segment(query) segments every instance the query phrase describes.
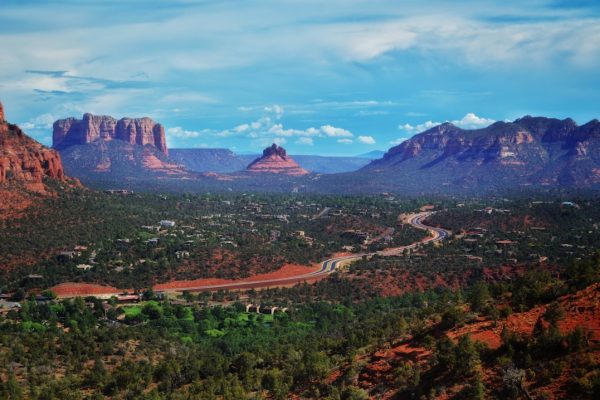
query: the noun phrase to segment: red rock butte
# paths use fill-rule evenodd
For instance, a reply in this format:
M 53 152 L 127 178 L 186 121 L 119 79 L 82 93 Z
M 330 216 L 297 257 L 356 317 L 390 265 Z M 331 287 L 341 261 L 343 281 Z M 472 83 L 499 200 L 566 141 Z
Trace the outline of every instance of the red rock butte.
M 145 145 L 149 144 L 157 148 L 165 154 L 168 154 L 164 127 L 160 124 L 147 117 L 141 118 L 123 118 L 118 121 L 112 117 L 108 116 L 95 116 L 86 112 L 81 120 L 72 117 L 56 121 L 53 126 L 53 147 L 60 150 L 70 146 L 90 143 L 100 139 L 107 140 L 118 139 L 132 144 Z
M 268 147 L 263 151 L 263 155 L 252 162 L 246 169 L 248 172 L 259 173 L 268 173 L 290 175 L 305 175 L 310 172 L 300 167 L 292 158 L 288 156 L 285 149 L 272 143 L 272 146 Z

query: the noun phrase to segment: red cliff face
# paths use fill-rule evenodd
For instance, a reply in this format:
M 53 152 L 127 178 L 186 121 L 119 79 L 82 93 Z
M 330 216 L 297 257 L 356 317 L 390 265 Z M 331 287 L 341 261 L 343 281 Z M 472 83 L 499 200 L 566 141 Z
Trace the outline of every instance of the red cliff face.
M 302 168 L 291 158 L 287 154 L 285 149 L 274 144 L 271 146 L 266 148 L 263 152 L 262 157 L 256 159 L 247 167 L 247 171 L 258 173 L 273 173 L 289 175 L 304 175 L 310 173 Z
M 86 112 L 81 121 L 74 118 L 69 118 L 56 121 L 53 127 L 53 147 L 59 149 L 63 149 L 73 145 L 85 144 L 93 142 L 99 139 L 110 140 L 115 139 L 122 140 L 131 144 L 145 145 L 148 144 L 156 147 L 165 154 L 168 154 L 164 127 L 147 117 L 135 119 L 129 118 L 124 118 L 118 121 L 110 116 L 95 116 Z
M 48 177 L 60 180 L 65 180 L 63 167 L 60 156 L 55 150 L 49 149 L 27 136 L 23 132 L 18 126 L 7 123 L 4 119 L 4 115 L 2 106 L 0 103 L 0 184 L 13 183 L 23 183 L 29 190 L 44 191 L 43 178 Z

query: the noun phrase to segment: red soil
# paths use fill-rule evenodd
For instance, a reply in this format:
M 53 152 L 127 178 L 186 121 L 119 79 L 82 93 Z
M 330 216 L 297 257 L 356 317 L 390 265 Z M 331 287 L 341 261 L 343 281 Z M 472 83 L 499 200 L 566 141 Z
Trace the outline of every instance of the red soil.
M 428 363 L 432 352 L 417 345 L 410 337 L 395 344 L 390 348 L 385 348 L 366 356 L 358 357 L 364 364 L 359 373 L 357 385 L 366 390 L 375 390 L 378 399 L 395 399 L 397 395 L 394 370 L 403 363 L 415 363 L 425 370 L 429 369 Z M 526 312 L 512 314 L 507 318 L 496 323 L 482 317 L 475 322 L 444 333 L 454 341 L 466 334 L 470 334 L 471 339 L 485 343 L 494 350 L 501 346 L 501 331 L 505 325 L 508 329 L 526 335 L 531 335 L 536 323 L 545 311 L 546 306 L 538 306 Z M 564 334 L 579 326 L 590 333 L 590 342 L 600 343 L 600 284 L 595 284 L 574 294 L 561 297 L 558 301 L 565 310 L 565 316 L 559 323 L 559 328 Z M 552 380 L 549 384 L 542 387 L 531 387 L 537 393 L 544 393 L 551 399 L 568 398 L 568 384 L 572 371 L 567 367 L 559 378 Z M 498 370 L 484 367 L 482 372 L 486 386 L 491 387 L 498 383 Z M 437 400 L 452 398 L 464 387 L 464 383 L 455 383 L 446 387 L 445 392 L 437 395 Z M 600 361 L 598 351 L 592 348 L 590 352 L 596 361 Z M 331 374 L 335 378 L 343 374 Z
M 431 354 L 431 352 L 423 347 L 413 346 L 410 338 L 395 344 L 391 349 L 383 349 L 374 353 L 367 361 L 367 363 L 360 373 L 358 379 L 358 385 L 362 388 L 368 390 L 373 388 L 384 382 L 392 388 L 395 383 L 395 369 L 402 363 L 420 364 L 425 363 Z M 380 395 L 379 399 L 389 399 L 394 398 L 396 391 L 392 389 Z
M 59 298 L 82 296 L 83 297 L 93 295 L 109 295 L 113 294 L 117 295 L 124 291 L 114 287 L 96 284 L 83 283 L 65 282 L 67 283 L 62 283 L 50 288 Z
M 33 204 L 32 198 L 21 192 L 6 189 L 4 190 L 0 190 L 0 194 L 3 200 L 0 204 L 0 220 L 6 219 L 19 218 L 25 215 L 25 210 Z
M 320 268 L 320 264 L 309 267 L 297 264 L 285 264 L 283 267 L 276 271 L 270 273 L 260 274 L 250 277 L 244 279 L 236 280 L 221 279 L 207 278 L 191 280 L 181 280 L 158 284 L 153 287 L 154 290 L 167 290 L 193 288 L 202 286 L 206 286 L 235 283 L 249 283 L 258 281 L 274 279 L 293 278 L 299 275 L 313 272 Z
M 595 284 L 574 294 L 561 297 L 559 302 L 565 311 L 565 316 L 558 324 L 559 328 L 564 335 L 579 326 L 590 334 L 591 341 L 600 342 L 600 284 Z M 499 321 L 495 327 L 492 321 L 484 320 L 448 332 L 448 336 L 453 340 L 466 334 L 470 334 L 472 339 L 481 341 L 493 349 L 500 347 L 501 343 L 501 332 L 505 326 L 509 331 L 528 335 L 532 334 L 536 323 L 546 310 L 546 306 L 538 306 L 526 312 L 513 314 L 503 321 Z

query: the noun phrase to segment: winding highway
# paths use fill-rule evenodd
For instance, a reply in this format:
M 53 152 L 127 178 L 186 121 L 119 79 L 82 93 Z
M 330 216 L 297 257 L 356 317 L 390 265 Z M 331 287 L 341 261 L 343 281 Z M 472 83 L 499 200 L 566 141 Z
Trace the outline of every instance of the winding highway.
M 400 255 L 407 249 L 412 249 L 424 244 L 442 241 L 450 235 L 450 232 L 444 229 L 425 225 L 422 221 L 434 212 L 420 212 L 406 217 L 405 221 L 415 228 L 428 231 L 431 235 L 420 241 L 404 246 L 392 248 L 370 253 L 360 253 L 344 256 L 330 258 L 322 262 L 321 266 L 318 270 L 308 273 L 283 278 L 279 278 L 251 281 L 243 281 L 193 287 L 188 287 L 180 289 L 173 289 L 168 291 L 178 291 L 182 290 L 191 291 L 209 291 L 258 288 L 263 288 L 275 286 L 283 286 L 306 281 L 312 281 L 323 277 L 330 274 L 354 261 L 361 259 L 363 257 L 370 257 L 375 255 L 386 256 Z

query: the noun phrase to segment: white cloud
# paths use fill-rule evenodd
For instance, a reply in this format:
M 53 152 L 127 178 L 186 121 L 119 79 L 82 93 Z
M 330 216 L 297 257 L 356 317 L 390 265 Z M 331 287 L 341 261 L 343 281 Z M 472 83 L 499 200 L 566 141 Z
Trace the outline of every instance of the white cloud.
M 51 129 L 55 121 L 59 118 L 49 113 L 45 113 L 29 120 L 27 122 L 20 124 L 20 127 L 25 130 L 32 129 Z
M 338 139 L 337 142 L 343 144 L 352 144 L 354 140 L 346 138 L 341 138 L 343 139 Z
M 438 13 L 419 13 L 374 24 L 358 23 L 322 27 L 328 30 L 328 34 L 322 45 L 330 45 L 332 50 L 348 61 L 366 61 L 394 52 L 417 50 L 427 54 L 451 56 L 473 65 L 514 65 L 525 62 L 530 65 L 543 66 L 554 60 L 557 54 L 561 54 L 564 61 L 577 66 L 597 65 L 600 58 L 600 31 L 597 18 L 571 18 L 549 19 L 544 21 L 495 23 L 491 23 L 477 17 L 477 11 L 460 10 L 458 5 L 456 10 L 447 9 Z
M 274 116 L 264 116 L 255 121 L 238 125 L 232 128 L 220 131 L 213 131 L 213 135 L 221 137 L 235 137 L 240 136 L 254 139 L 278 137 L 280 139 L 292 137 L 300 137 L 295 143 L 303 145 L 314 145 L 314 138 L 330 137 L 335 138 L 351 138 L 355 134 L 345 129 L 327 124 L 319 127 L 311 127 L 303 129 L 286 128 L 283 123 L 278 121 L 284 112 L 283 107 L 276 105 L 263 107 L 263 111 Z M 254 141 L 258 144 L 263 143 L 260 141 Z M 344 144 L 349 142 L 340 142 Z
M 358 136 L 358 141 L 364 144 L 368 144 L 371 145 L 376 143 L 375 139 L 371 136 Z
M 474 129 L 483 128 L 488 126 L 496 122 L 495 120 L 481 117 L 479 117 L 473 113 L 467 113 L 462 119 L 453 121 L 451 122 L 455 125 L 465 129 Z
M 333 93 L 343 87 L 349 91 L 364 87 L 372 73 L 404 70 L 404 64 L 418 66 L 420 60 L 428 61 L 428 73 L 415 77 L 418 82 L 429 73 L 484 65 L 480 83 L 496 85 L 498 70 L 503 79 L 510 79 L 514 72 L 543 70 L 534 82 L 552 74 L 556 81 L 555 96 L 569 93 L 559 89 L 578 82 L 564 77 L 577 76 L 578 70 L 570 67 L 597 67 L 600 63 L 600 27 L 597 14 L 583 8 L 556 10 L 550 0 L 538 0 L 539 8 L 516 2 L 436 2 L 429 8 L 416 2 L 365 1 L 347 2 L 333 0 L 319 8 L 305 2 L 295 2 L 288 7 L 277 7 L 273 1 L 222 7 L 212 2 L 181 1 L 179 6 L 168 9 L 158 7 L 133 15 L 127 2 L 99 2 L 103 5 L 70 7 L 70 1 L 51 5 L 10 2 L 1 8 L 7 27 L 26 19 L 30 22 L 16 30 L 4 29 L 0 34 L 3 55 L 0 76 L 2 97 L 12 99 L 18 120 L 24 121 L 66 100 L 93 106 L 102 114 L 122 114 L 145 109 L 148 113 L 158 102 L 179 108 L 190 106 L 181 97 L 181 89 L 194 92 L 192 112 L 198 115 L 216 114 L 224 109 L 223 105 L 241 101 L 251 106 L 262 98 L 289 99 L 304 92 L 325 97 L 325 87 Z M 106 83 L 22 73 L 27 69 L 68 70 L 71 75 L 97 77 L 124 81 L 138 79 L 156 87 L 140 95 L 129 89 L 122 102 L 94 101 L 105 89 Z M 43 103 L 31 100 L 33 89 L 66 93 Z M 364 78 L 362 68 L 354 68 L 355 61 L 378 59 L 366 67 Z M 364 98 L 356 107 L 377 107 L 376 100 Z M 269 106 L 274 119 L 283 112 L 283 107 Z M 365 6 L 369 8 L 372 18 L 363 18 Z M 243 111 L 260 110 L 261 107 L 239 107 Z M 127 18 L 108 18 L 115 15 L 131 16 Z M 218 103 L 213 109 L 202 105 Z M 346 74 L 345 80 L 331 79 Z M 174 125 L 186 124 L 172 119 Z M 276 71 L 290 71 L 283 76 Z M 590 82 L 583 75 L 580 82 Z M 58 17 L 48 19 L 49 12 Z M 582 84 L 573 91 L 584 90 Z M 380 85 L 390 84 L 383 78 Z
M 314 145 L 313 139 L 309 137 L 300 137 L 295 143 L 299 145 L 308 145 L 310 146 Z
M 288 129 L 284 129 L 283 124 L 275 124 L 269 128 L 267 132 L 270 134 L 289 137 L 290 136 L 312 136 L 316 135 L 313 129 L 308 130 Z
M 243 125 L 239 125 L 233 128 L 234 131 L 239 133 L 247 131 L 250 127 L 248 124 L 241 124 Z
M 371 110 L 373 111 L 367 110 L 361 110 L 357 113 L 355 114 L 358 116 L 373 116 L 384 115 L 388 115 L 389 113 L 388 111 L 380 110 Z
M 465 116 L 457 120 L 447 121 L 458 127 L 465 129 L 477 129 L 486 127 L 495 122 L 495 120 L 478 116 L 473 113 L 467 113 Z M 413 125 L 406 123 L 398 126 L 398 129 L 411 133 L 419 133 L 425 131 L 441 124 L 440 122 L 428 121 L 413 126 Z
M 275 105 L 263 107 L 265 112 L 274 114 L 277 119 L 281 118 L 281 117 L 284 113 L 284 109 L 282 106 L 275 104 Z
M 330 125 L 325 125 L 320 128 L 321 132 L 330 137 L 352 137 L 353 135 L 351 132 L 342 128 L 338 128 Z
M 286 143 L 288 141 L 284 138 L 277 137 L 273 139 L 272 142 L 280 146 Z
M 417 133 L 422 132 L 429 129 L 433 127 L 441 124 L 440 122 L 426 121 L 425 123 L 419 124 L 415 126 L 412 125 L 407 123 L 403 125 L 399 125 L 397 129 L 403 130 L 410 133 Z
M 195 138 L 201 135 L 198 131 L 194 131 L 186 130 L 179 126 L 175 126 L 177 127 L 172 127 L 167 129 L 167 135 L 172 137 L 183 138 L 183 139 L 194 138 Z

